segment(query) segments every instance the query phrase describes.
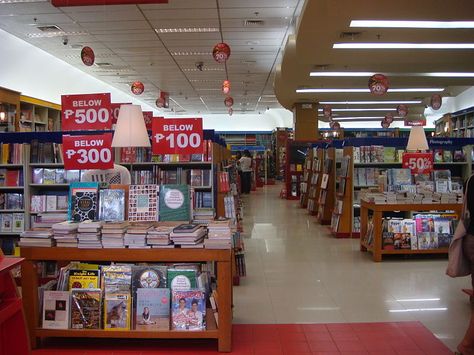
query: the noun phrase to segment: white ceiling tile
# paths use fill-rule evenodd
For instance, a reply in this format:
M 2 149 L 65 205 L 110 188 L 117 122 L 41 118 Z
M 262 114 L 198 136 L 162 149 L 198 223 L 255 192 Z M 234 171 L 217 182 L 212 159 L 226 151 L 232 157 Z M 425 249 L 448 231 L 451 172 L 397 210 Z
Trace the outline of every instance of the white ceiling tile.
M 164 19 L 166 20 L 175 19 L 179 21 L 189 19 L 217 19 L 217 9 L 213 9 L 191 8 L 193 9 L 188 9 L 158 10 L 148 10 L 144 11 L 145 16 L 150 20 L 159 20 Z
M 134 30 L 139 30 L 150 29 L 150 26 L 146 22 L 142 21 L 111 21 L 107 22 L 93 22 L 87 23 L 86 30 L 94 31 L 95 30 Z
M 48 14 L 61 13 L 58 9 L 54 7 L 48 2 L 33 2 L 29 3 L 24 3 L 4 4 L 0 4 L 0 15 L 27 15 L 44 14 Z

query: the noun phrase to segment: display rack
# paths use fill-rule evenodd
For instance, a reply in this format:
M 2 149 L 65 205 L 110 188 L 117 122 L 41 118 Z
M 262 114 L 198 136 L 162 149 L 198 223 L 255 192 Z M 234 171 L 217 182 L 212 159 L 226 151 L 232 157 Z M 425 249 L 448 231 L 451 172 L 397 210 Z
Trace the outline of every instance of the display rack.
M 309 187 L 307 208 L 309 215 L 316 215 L 318 211 L 318 201 L 320 194 L 320 189 L 322 170 L 322 164 L 324 157 L 324 149 L 320 148 L 317 148 L 315 153 L 313 147 L 313 160 L 312 165 L 311 178 L 309 182 Z
M 436 136 L 454 137 L 461 138 L 474 138 L 474 107 L 470 107 L 453 113 L 446 114 L 435 122 L 435 128 Z
M 382 250 L 382 230 L 383 214 L 389 212 L 397 211 L 404 212 L 441 211 L 454 211 L 460 217 L 462 209 L 462 204 L 376 204 L 361 200 L 361 227 L 360 250 L 364 252 L 369 250 L 373 255 L 373 259 L 376 263 L 382 261 L 383 255 L 397 254 L 402 255 L 439 254 L 447 254 L 448 248 L 421 250 L 400 249 L 388 250 Z M 373 238 L 373 243 L 369 245 L 364 238 L 368 233 L 369 219 L 369 212 L 372 212 Z
M 310 184 L 312 176 L 312 164 L 314 157 L 314 148 L 308 152 L 304 162 L 302 179 L 300 189 L 300 206 L 303 208 L 307 208 L 308 203 L 309 191 Z
M 331 224 L 332 212 L 334 208 L 336 183 L 335 179 L 336 163 L 336 149 L 332 147 L 324 150 L 324 155 L 322 162 L 323 167 L 320 179 L 320 188 L 318 200 L 318 210 L 317 219 L 320 224 L 325 225 Z
M 26 132 L 42 132 L 61 131 L 61 106 L 50 102 L 34 98 L 27 96 L 21 95 L 20 100 L 20 109 L 21 109 L 19 125 L 19 131 Z
M 175 249 L 161 250 L 157 249 L 137 250 L 126 249 L 121 251 L 112 249 L 102 250 L 67 248 L 56 248 L 21 248 L 21 255 L 25 260 L 22 265 L 22 283 L 24 307 L 30 336 L 31 347 L 36 349 L 39 345 L 39 339 L 51 337 L 102 338 L 159 338 L 196 339 L 201 338 L 218 340 L 218 350 L 222 352 L 230 352 L 232 348 L 231 342 L 232 324 L 232 281 L 231 250 L 185 249 Z M 35 263 L 43 260 L 67 262 L 71 261 L 100 262 L 217 262 L 217 290 L 219 297 L 218 328 L 214 319 L 212 309 L 206 312 L 207 329 L 203 331 L 139 331 L 135 330 L 125 331 L 91 330 L 79 330 L 71 329 L 57 330 L 43 329 L 39 327 L 38 278 Z

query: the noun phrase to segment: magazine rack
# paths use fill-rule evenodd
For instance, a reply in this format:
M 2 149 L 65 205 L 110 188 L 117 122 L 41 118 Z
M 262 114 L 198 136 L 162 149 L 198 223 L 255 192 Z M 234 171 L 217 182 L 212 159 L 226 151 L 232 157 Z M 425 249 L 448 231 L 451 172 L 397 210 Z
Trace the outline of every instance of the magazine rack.
M 21 256 L 25 258 L 22 268 L 22 283 L 26 317 L 30 334 L 32 348 L 36 348 L 40 338 L 55 337 L 104 338 L 173 338 L 178 339 L 191 338 L 218 339 L 218 350 L 222 352 L 231 352 L 231 335 L 232 323 L 231 319 L 232 287 L 231 250 L 189 249 L 169 249 L 165 250 L 149 249 L 138 250 L 124 249 L 87 249 L 65 248 L 31 248 L 21 248 Z M 207 310 L 206 315 L 207 329 L 203 331 L 177 331 L 173 330 L 157 331 L 139 331 L 135 330 L 119 331 L 109 331 L 101 329 L 93 330 L 80 330 L 70 329 L 58 330 L 42 329 L 39 325 L 38 282 L 38 278 L 35 263 L 44 260 L 68 261 L 125 262 L 199 262 L 215 261 L 217 265 L 217 291 L 219 296 L 218 315 L 218 328 L 215 322 L 212 309 Z

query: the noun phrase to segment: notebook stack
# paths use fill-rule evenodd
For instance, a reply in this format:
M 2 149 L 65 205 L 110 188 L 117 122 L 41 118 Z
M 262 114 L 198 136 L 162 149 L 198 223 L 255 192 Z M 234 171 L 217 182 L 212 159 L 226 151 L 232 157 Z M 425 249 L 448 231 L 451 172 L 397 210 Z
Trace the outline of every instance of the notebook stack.
M 208 238 L 204 242 L 205 248 L 210 249 L 230 249 L 232 245 L 232 234 L 230 220 L 223 220 L 221 221 L 212 221 L 208 226 Z
M 56 247 L 70 247 L 77 248 L 78 244 L 77 233 L 79 224 L 74 222 L 64 221 L 66 222 L 56 223 L 52 225 L 53 238 L 56 240 Z
M 170 239 L 170 234 L 173 230 L 173 227 L 167 226 L 157 226 L 147 231 L 147 244 L 152 246 L 152 248 L 175 248 Z
M 211 222 L 214 218 L 214 209 L 212 208 L 196 208 L 193 213 L 193 223 L 198 224 L 202 224 L 206 225 Z
M 125 222 L 108 222 L 103 224 L 102 229 L 102 244 L 104 248 L 125 248 L 124 239 L 125 233 L 129 224 L 126 220 Z
M 170 237 L 174 244 L 182 247 L 180 248 L 203 248 L 204 246 L 203 241 L 206 234 L 206 230 L 204 226 L 197 224 L 181 224 L 173 229 L 170 235 Z
M 22 232 L 19 244 L 20 247 L 51 247 L 55 245 L 55 241 L 52 238 L 52 232 L 50 228 L 41 229 L 37 228 L 26 231 Z
M 146 239 L 148 231 L 154 227 L 155 223 L 137 222 L 139 223 L 134 223 L 129 226 L 125 235 L 124 244 L 129 247 L 127 248 L 138 249 L 151 248 L 147 243 Z
M 98 248 L 102 248 L 101 235 L 102 221 L 93 221 L 87 220 L 79 223 L 78 232 L 78 238 L 79 242 L 78 247 L 81 248 L 92 248 L 96 249 Z

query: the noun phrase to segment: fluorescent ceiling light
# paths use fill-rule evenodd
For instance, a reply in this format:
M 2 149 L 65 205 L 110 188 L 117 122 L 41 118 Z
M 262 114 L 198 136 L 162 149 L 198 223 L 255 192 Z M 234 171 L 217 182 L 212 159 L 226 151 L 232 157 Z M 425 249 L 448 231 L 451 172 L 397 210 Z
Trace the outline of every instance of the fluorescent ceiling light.
M 396 299 L 397 302 L 417 302 L 434 301 L 440 301 L 440 298 L 415 298 L 413 299 Z
M 396 108 L 353 108 L 351 109 L 345 108 L 343 109 L 332 109 L 332 112 L 349 112 L 368 111 L 396 111 Z M 318 109 L 318 112 L 323 112 L 323 109 Z
M 382 73 L 388 76 L 393 76 L 412 77 L 410 76 L 419 77 L 474 77 L 474 72 L 428 72 L 426 73 Z M 315 72 L 310 72 L 310 77 L 369 77 L 377 73 L 374 72 L 333 72 L 317 71 Z
M 337 43 L 333 44 L 333 49 L 474 49 L 474 43 L 378 43 L 358 43 L 351 42 L 347 43 Z
M 304 89 L 297 89 L 296 92 L 299 93 L 370 93 L 370 89 L 356 88 L 328 88 L 330 89 L 322 88 L 308 88 Z M 439 92 L 444 91 L 444 88 L 399 88 L 395 89 L 388 89 L 388 92 L 396 93 L 397 92 Z
M 405 309 L 393 310 L 389 310 L 390 313 L 398 313 L 411 312 L 415 312 L 434 311 L 445 311 L 449 308 L 443 307 L 441 308 L 421 308 Z
M 343 105 L 369 105 L 376 104 L 374 105 L 383 104 L 418 104 L 422 103 L 422 100 L 403 100 L 401 101 L 320 101 L 319 104 Z
M 59 31 L 55 31 L 57 32 L 50 32 L 34 33 L 30 33 L 26 34 L 26 37 L 31 38 L 49 38 L 54 37 L 71 36 L 75 36 L 88 35 L 88 32 L 83 31 L 71 32 Z
M 359 120 L 377 120 L 382 119 L 385 117 L 383 116 L 354 116 L 350 117 L 341 117 L 334 120 L 335 121 L 342 121 Z
M 219 32 L 219 28 L 211 27 L 190 27 L 188 28 L 159 28 L 154 30 L 158 33 L 204 33 L 215 32 Z
M 474 28 L 474 21 L 412 21 L 390 20 L 352 20 L 349 27 L 357 27 L 380 28 L 418 28 L 441 29 L 470 29 Z
M 433 72 L 431 73 L 424 73 L 429 77 L 474 77 L 474 72 Z
M 315 77 L 362 77 L 371 76 L 377 73 L 369 72 L 312 72 L 311 71 L 310 76 Z
M 176 52 L 171 52 L 171 55 L 176 56 L 197 56 L 212 55 L 212 53 L 211 52 L 207 52 L 189 51 L 180 51 Z
M 182 69 L 183 71 L 188 72 L 205 71 L 224 71 L 224 68 L 205 68 L 205 67 L 201 69 L 203 70 L 196 68 L 186 68 Z

